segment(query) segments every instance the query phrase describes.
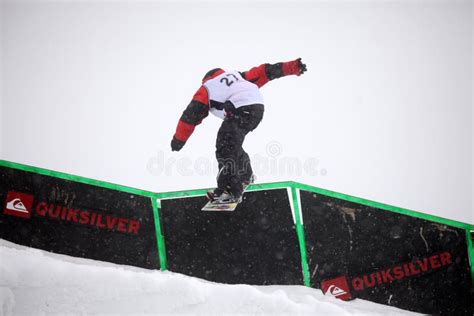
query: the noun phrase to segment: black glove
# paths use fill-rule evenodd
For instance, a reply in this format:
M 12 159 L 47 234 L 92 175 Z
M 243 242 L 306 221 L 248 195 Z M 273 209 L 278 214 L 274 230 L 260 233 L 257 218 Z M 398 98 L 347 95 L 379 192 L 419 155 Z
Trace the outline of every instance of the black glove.
M 171 142 L 171 147 L 172 151 L 180 151 L 184 145 L 186 143 L 184 142 L 179 140 L 175 137 L 174 136 Z
M 301 75 L 302 74 L 307 71 L 307 67 L 306 64 L 304 64 L 301 60 L 301 58 L 298 58 L 297 60 L 300 72 L 299 74 Z

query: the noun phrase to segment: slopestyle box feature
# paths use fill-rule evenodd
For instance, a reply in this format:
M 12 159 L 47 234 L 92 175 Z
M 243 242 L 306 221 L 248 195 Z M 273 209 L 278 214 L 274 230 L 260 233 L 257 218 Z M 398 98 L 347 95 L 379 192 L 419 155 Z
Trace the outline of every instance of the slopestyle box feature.
M 0 214 L 0 238 L 24 245 L 62 254 L 152 269 L 160 268 L 151 197 L 121 191 L 46 175 L 0 166 L 0 200 L 4 208 Z
M 429 314 L 452 314 L 461 315 L 471 313 L 473 300 L 469 258 L 466 246 L 466 234 L 464 229 L 440 224 L 427 220 L 393 212 L 325 195 L 302 190 L 301 196 L 306 242 L 311 263 L 308 269 L 314 269 L 317 265 L 319 273 L 314 274 L 310 284 L 318 289 L 332 279 L 345 278 L 348 286 L 345 290 L 354 298 L 360 298 L 409 310 Z
M 205 196 L 184 197 L 162 200 L 160 212 L 164 229 L 169 270 L 217 282 L 233 284 L 274 285 L 281 284 L 303 284 L 303 278 L 298 240 L 286 189 L 247 192 L 236 210 L 232 212 L 206 212 L 200 210 L 206 202 Z

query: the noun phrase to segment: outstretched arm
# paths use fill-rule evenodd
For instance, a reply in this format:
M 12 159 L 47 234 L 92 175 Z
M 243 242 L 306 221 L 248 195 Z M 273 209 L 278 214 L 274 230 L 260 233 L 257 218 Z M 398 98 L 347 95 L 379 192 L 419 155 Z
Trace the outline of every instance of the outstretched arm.
M 303 74 L 306 70 L 306 65 L 302 63 L 301 58 L 291 61 L 285 62 L 281 62 L 274 64 L 270 64 L 266 63 L 241 73 L 244 78 L 245 79 L 254 83 L 260 88 L 261 87 L 271 80 L 290 75 L 299 75 Z
M 171 144 L 172 151 L 179 151 L 184 145 L 193 132 L 196 126 L 200 124 L 204 118 L 208 116 L 209 112 L 209 104 L 208 95 L 207 91 L 203 85 L 198 90 L 193 96 L 192 100 L 182 114 L 177 126 L 176 131 L 173 137 Z

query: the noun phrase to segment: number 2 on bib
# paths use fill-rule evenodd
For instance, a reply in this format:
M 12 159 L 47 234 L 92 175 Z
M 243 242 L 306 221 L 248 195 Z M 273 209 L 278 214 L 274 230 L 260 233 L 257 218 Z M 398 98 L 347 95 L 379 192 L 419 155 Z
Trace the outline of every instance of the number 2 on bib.
M 234 74 L 227 74 L 226 77 L 221 78 L 220 82 L 223 83 L 225 83 L 229 88 L 234 82 L 239 80 Z M 229 77 L 232 77 L 236 80 L 234 81 L 231 79 L 229 79 Z

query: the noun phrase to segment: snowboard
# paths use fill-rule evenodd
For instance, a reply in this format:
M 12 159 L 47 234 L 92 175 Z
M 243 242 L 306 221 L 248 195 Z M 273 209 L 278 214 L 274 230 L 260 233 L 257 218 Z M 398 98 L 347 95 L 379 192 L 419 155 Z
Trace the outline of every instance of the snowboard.
M 208 201 L 205 206 L 200 210 L 205 211 L 234 211 L 240 203 L 241 203 L 243 199 L 243 194 L 242 197 L 239 202 L 225 203 L 216 203 L 216 201 Z M 244 195 L 246 190 L 250 184 L 243 186 L 243 193 Z

